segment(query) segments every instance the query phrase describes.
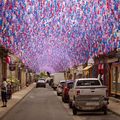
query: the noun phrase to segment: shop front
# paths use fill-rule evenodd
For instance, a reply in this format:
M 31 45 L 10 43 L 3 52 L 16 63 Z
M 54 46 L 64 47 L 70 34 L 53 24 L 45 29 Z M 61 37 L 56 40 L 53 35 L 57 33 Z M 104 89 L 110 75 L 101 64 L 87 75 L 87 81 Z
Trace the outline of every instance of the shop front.
M 113 63 L 111 69 L 111 95 L 115 96 L 116 97 L 120 97 L 120 62 L 116 63 Z
M 2 79 L 7 77 L 7 65 L 6 58 L 8 53 L 8 49 L 7 51 L 3 46 L 0 45 L 0 84 L 2 81 Z
M 0 56 L 0 85 L 2 81 L 2 61 Z

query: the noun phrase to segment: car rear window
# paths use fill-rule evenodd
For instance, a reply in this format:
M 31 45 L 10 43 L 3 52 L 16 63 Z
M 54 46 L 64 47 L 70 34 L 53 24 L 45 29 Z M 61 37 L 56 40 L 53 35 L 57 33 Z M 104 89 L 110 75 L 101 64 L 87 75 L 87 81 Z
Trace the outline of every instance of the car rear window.
M 69 83 L 67 83 L 68 88 L 72 88 L 73 86 L 73 82 Z
M 59 83 L 63 86 L 65 85 L 65 82 L 63 82 Z
M 92 85 L 93 86 L 100 85 L 100 82 L 97 80 L 79 80 L 76 85 L 77 86 L 91 86 Z

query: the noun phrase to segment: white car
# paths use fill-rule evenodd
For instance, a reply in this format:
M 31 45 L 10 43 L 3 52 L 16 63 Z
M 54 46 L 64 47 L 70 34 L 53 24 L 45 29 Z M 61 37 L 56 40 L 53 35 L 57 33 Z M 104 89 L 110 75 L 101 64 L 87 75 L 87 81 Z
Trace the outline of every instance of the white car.
M 76 79 L 72 89 L 69 90 L 69 106 L 72 107 L 73 111 L 73 114 L 76 115 L 78 111 L 100 111 L 100 110 L 104 112 L 104 114 L 107 114 L 108 97 L 108 90 L 106 86 L 102 85 L 101 81 L 97 78 L 82 78 L 80 79 Z
M 45 88 L 46 87 L 46 83 L 45 79 L 39 79 L 36 83 L 36 88 L 39 87 L 44 87 Z

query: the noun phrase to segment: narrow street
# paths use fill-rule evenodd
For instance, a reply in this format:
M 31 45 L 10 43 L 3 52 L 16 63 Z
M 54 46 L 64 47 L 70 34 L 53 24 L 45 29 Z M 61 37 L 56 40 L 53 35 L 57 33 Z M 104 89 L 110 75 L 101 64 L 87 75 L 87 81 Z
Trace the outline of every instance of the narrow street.
M 120 0 L 0 0 L 0 107 L 0 120 L 120 120 Z M 88 111 L 102 110 L 102 112 L 80 112 L 80 110 L 90 110 Z M 45 88 L 36 88 L 41 86 Z M 62 94 L 62 98 L 58 95 Z M 51 85 L 46 87 L 46 84 Z M 69 102 L 69 104 L 63 102 Z
M 59 97 L 55 94 L 57 93 L 50 88 L 48 87 L 46 88 L 35 88 L 19 103 L 9 112 L 8 113 L 2 120 L 37 120 L 120 120 L 120 117 L 113 114 L 114 113 L 108 112 L 108 115 L 103 115 L 103 113 L 98 113 L 100 112 L 94 113 L 78 113 L 78 115 L 74 116 L 73 117 L 72 112 L 69 108 L 68 105 L 63 103 L 60 96 Z

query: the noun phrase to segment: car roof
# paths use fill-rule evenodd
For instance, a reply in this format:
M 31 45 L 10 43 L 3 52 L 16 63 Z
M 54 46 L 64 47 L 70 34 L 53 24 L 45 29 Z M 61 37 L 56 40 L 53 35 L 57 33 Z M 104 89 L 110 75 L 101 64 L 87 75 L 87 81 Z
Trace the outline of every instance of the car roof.
M 45 80 L 38 80 L 37 83 L 45 83 Z
M 44 79 L 40 79 L 37 81 L 46 81 Z
M 66 83 L 73 83 L 75 81 L 73 80 L 66 80 Z
M 98 78 L 81 78 L 79 79 L 75 79 L 78 80 L 98 80 Z
M 60 82 L 65 82 L 67 80 L 61 80 L 58 82 L 62 83 Z

